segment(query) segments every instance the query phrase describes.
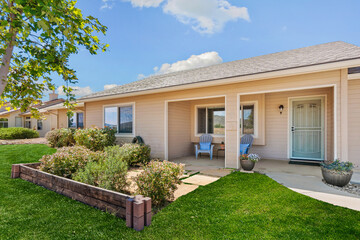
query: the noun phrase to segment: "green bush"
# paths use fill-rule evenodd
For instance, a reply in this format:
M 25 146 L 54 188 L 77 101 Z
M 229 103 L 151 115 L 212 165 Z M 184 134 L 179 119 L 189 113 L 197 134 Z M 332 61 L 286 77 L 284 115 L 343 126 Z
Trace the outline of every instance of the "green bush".
M 57 129 L 50 131 L 47 133 L 46 133 L 45 137 L 48 141 L 51 147 L 55 147 L 57 148 L 71 146 L 75 145 L 74 132 L 74 130 L 72 129 L 60 128 L 62 129 Z
M 88 162 L 93 162 L 102 161 L 105 156 L 105 152 L 93 152 L 86 148 L 82 146 L 75 146 L 73 147 L 67 147 L 59 148 L 55 154 L 49 155 L 44 155 L 40 160 L 41 164 L 40 166 L 40 170 L 53 174 L 64 177 L 68 178 L 72 178 L 73 174 L 79 170 L 84 168 Z
M 141 144 L 131 144 L 127 143 L 122 146 L 120 151 L 122 151 L 124 160 L 131 166 L 138 164 L 146 164 L 150 162 L 151 158 L 150 156 L 151 150 L 150 146 Z
M 22 139 L 37 138 L 39 137 L 39 133 L 35 130 L 30 129 L 26 128 L 18 127 L 13 127 L 11 128 L 0 128 L 0 139 Z
M 108 129 L 90 128 L 86 128 L 88 129 L 77 129 L 75 132 L 74 138 L 76 142 L 77 146 L 78 145 L 84 146 L 93 151 L 100 151 L 104 150 L 105 147 L 110 145 L 110 146 L 115 144 L 115 134 L 113 130 L 112 131 Z
M 74 176 L 74 180 L 78 181 L 103 188 L 120 192 L 123 191 L 128 184 L 126 178 L 128 168 L 127 163 L 116 158 L 112 156 L 108 156 L 102 161 L 94 162 L 90 162 L 86 165 L 84 169 L 80 169 Z
M 116 138 L 115 133 L 116 133 L 114 129 L 107 127 L 103 127 L 105 128 L 101 129 L 102 133 L 106 134 L 106 141 L 105 146 L 114 146 L 116 143 Z
M 183 165 L 170 162 L 166 161 L 156 161 L 152 160 L 148 165 L 144 166 L 144 171 L 135 179 L 138 189 L 138 194 L 140 194 L 151 198 L 154 205 L 159 205 L 164 204 L 166 200 L 174 200 L 174 193 L 177 188 L 177 184 L 181 184 L 180 178 L 184 171 Z

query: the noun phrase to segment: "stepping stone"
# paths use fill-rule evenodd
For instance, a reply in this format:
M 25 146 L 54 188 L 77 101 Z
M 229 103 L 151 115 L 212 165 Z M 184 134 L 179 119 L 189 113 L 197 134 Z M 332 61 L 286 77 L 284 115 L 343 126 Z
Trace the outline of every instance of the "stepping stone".
M 219 177 L 223 177 L 228 175 L 234 170 L 230 169 L 225 169 L 219 168 L 221 169 L 209 169 L 201 171 L 200 170 L 200 174 L 210 176 Z
M 202 175 L 196 174 L 198 175 L 195 175 L 183 180 L 182 181 L 186 183 L 190 183 L 191 184 L 204 186 L 216 181 L 220 178 L 218 177 L 214 177 Z
M 182 184 L 178 185 L 178 188 L 174 193 L 175 200 L 181 196 L 185 195 L 193 191 L 199 187 L 197 185 L 193 185 L 181 183 Z

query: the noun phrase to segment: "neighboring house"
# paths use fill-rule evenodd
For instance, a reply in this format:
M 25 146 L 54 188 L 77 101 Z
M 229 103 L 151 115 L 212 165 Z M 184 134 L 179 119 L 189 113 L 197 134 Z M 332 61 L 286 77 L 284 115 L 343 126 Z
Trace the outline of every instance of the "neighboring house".
M 225 142 L 225 166 L 231 168 L 240 168 L 238 159 L 240 139 L 243 134 L 252 134 L 254 138 L 254 145 L 251 150 L 266 159 L 286 160 L 290 159 L 327 160 L 338 158 L 351 161 L 360 166 L 360 120 L 360 47 L 342 41 L 323 44 L 230 62 L 212 66 L 161 75 L 156 75 L 131 83 L 85 96 L 79 100 L 84 103 L 85 115 L 85 127 L 98 127 L 109 126 L 116 129 L 118 140 L 124 142 L 130 141 L 134 136 L 139 135 L 151 146 L 153 157 L 168 159 L 192 155 L 194 151 L 194 145 L 202 134 L 207 133 L 214 135 L 214 143 Z
M 0 109 L 0 128 L 17 127 L 23 127 L 36 130 L 40 133 L 40 137 L 44 137 L 47 132 L 54 129 L 63 128 L 83 128 L 83 103 L 78 104 L 73 117 L 69 119 L 67 116 L 67 111 L 63 104 L 65 100 L 61 98 L 58 98 L 58 94 L 52 93 L 49 96 L 49 100 L 35 106 L 43 116 L 43 119 L 38 119 L 32 118 L 32 114 L 28 111 L 26 112 L 22 112 L 19 110 L 6 110 L 7 105 L 6 105 Z

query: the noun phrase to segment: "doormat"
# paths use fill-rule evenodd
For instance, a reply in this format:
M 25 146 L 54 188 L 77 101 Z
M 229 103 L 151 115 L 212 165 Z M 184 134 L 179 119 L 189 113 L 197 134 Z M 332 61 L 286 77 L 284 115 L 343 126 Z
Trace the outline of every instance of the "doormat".
M 321 161 L 317 161 L 305 160 L 291 160 L 290 159 L 289 164 L 302 165 L 316 166 L 320 166 L 321 165 Z

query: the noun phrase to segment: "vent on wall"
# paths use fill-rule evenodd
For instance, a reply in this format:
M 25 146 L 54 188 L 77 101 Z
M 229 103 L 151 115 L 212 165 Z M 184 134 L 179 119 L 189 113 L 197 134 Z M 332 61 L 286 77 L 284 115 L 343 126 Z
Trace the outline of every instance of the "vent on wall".
M 360 65 L 359 67 L 355 67 L 351 68 L 348 69 L 348 74 L 356 74 L 360 73 Z

